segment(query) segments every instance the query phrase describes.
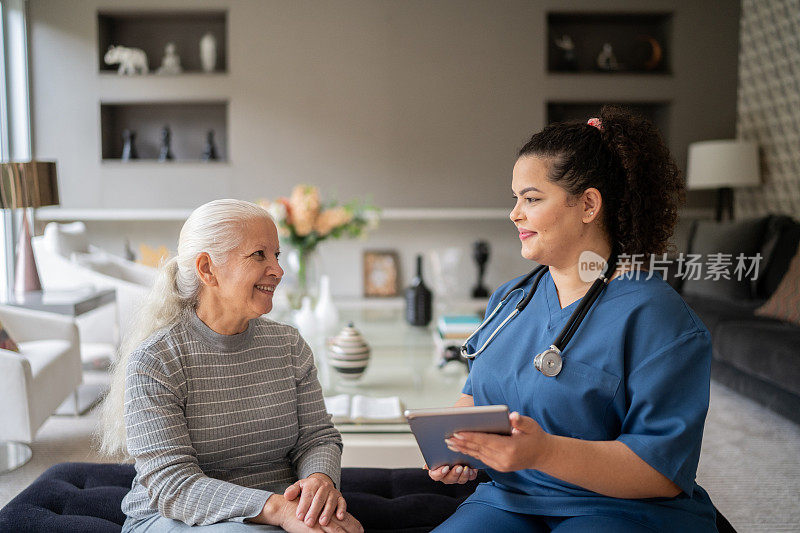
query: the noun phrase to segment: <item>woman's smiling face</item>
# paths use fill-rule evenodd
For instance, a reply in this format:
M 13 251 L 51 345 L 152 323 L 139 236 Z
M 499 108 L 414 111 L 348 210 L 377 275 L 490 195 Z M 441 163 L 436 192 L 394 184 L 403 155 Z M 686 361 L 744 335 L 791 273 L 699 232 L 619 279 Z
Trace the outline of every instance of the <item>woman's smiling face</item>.
M 550 163 L 549 159 L 524 155 L 518 159 L 513 170 L 512 189 L 515 200 L 515 205 L 509 216 L 519 231 L 522 247 L 521 253 L 523 257 L 541 264 L 560 266 L 576 260 L 581 250 L 576 250 L 580 245 L 585 230 L 582 218 L 584 214 L 580 202 L 573 202 L 566 190 L 547 179 Z
M 268 218 L 251 219 L 243 224 L 240 244 L 228 254 L 227 261 L 214 269 L 218 286 L 210 287 L 216 293 L 214 298 L 228 316 L 234 316 L 244 321 L 256 318 L 271 311 L 274 292 L 283 275 L 283 271 L 278 262 L 279 251 L 279 243 L 276 225 Z

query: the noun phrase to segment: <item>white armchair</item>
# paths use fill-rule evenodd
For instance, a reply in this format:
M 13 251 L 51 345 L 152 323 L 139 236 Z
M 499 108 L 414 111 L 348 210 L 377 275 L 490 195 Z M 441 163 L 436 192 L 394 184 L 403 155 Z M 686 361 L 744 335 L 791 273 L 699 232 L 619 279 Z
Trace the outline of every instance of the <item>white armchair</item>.
M 40 427 L 77 388 L 82 383 L 82 374 L 79 331 L 76 324 L 71 318 L 45 312 L 29 310 L 7 305 L 0 305 L 0 321 L 20 347 L 20 354 L 0 348 L 0 441 L 16 441 L 11 443 L 3 443 L 4 449 L 14 449 L 16 458 L 21 458 L 21 464 L 0 465 L 0 470 L 10 470 L 21 466 L 30 456 L 29 448 L 20 443 L 31 443 Z
M 45 290 L 68 290 L 88 286 L 98 289 L 115 289 L 117 302 L 116 313 L 101 309 L 88 316 L 79 317 L 78 322 L 83 343 L 82 352 L 87 361 L 103 355 L 113 355 L 119 338 L 126 334 L 139 305 L 144 299 L 155 278 L 156 270 L 128 261 L 86 243 L 85 227 L 82 223 L 64 224 L 47 224 L 44 235 L 32 239 L 33 246 L 42 285 Z

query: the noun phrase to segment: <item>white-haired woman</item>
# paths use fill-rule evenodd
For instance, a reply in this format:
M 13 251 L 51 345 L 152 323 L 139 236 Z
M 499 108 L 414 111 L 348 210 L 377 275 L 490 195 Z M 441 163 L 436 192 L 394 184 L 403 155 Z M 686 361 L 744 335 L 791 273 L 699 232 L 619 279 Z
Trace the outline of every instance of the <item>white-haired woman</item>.
M 141 311 L 134 332 L 124 341 L 103 411 L 104 426 L 103 449 L 107 452 L 125 451 L 135 459 L 136 475 L 121 507 L 127 516 L 123 532 L 185 531 L 196 524 L 220 533 L 266 530 L 360 532 L 361 526 L 348 512 L 339 490 L 341 438 L 326 412 L 310 349 L 294 328 L 261 317 L 272 309 L 272 296 L 284 273 L 278 263 L 279 244 L 276 226 L 264 208 L 238 200 L 216 200 L 197 208 L 186 221 L 179 236 L 177 255 L 163 265 L 150 297 Z

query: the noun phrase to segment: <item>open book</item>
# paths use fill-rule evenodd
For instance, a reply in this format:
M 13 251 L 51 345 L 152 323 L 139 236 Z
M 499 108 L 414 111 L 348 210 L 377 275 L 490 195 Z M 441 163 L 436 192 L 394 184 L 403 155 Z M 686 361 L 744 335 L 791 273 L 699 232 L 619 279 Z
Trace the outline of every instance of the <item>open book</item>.
M 390 423 L 405 422 L 402 403 L 397 396 L 381 398 L 359 395 L 342 394 L 324 398 L 327 412 L 332 415 L 334 423 Z

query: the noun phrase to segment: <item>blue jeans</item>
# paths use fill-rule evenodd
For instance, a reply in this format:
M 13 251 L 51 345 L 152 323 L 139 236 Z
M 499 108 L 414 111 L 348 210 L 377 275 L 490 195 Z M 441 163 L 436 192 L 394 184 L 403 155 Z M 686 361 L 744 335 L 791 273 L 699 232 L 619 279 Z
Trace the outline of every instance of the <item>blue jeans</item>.
M 621 517 L 601 516 L 553 517 L 529 515 L 507 511 L 476 502 L 470 502 L 460 506 L 452 516 L 433 531 L 437 533 L 453 532 L 458 533 L 481 533 L 488 530 L 539 533 L 575 533 L 591 531 L 593 533 L 653 533 L 655 530 L 643 524 Z
M 267 531 L 274 532 L 284 531 L 276 526 L 230 521 L 225 521 L 203 526 L 190 526 L 180 521 L 163 517 L 159 513 L 148 518 L 138 519 L 127 518 L 122 528 L 122 533 L 173 533 L 195 531 L 199 528 L 210 533 L 255 533 Z

